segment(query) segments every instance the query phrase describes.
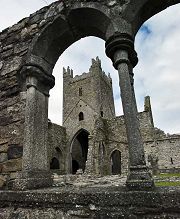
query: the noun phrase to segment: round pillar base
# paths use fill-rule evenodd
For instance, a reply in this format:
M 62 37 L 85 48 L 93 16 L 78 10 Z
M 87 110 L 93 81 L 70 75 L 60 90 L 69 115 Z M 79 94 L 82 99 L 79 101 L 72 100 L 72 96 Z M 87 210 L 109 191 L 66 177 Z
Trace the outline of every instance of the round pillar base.
M 126 185 L 129 190 L 146 190 L 153 189 L 155 187 L 153 178 L 148 169 L 147 166 L 131 166 L 129 169 L 129 173 L 127 177 Z

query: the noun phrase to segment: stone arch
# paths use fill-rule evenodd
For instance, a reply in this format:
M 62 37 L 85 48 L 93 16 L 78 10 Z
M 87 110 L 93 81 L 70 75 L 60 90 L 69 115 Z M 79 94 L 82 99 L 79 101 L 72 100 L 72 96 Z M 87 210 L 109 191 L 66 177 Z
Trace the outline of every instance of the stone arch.
M 115 25 L 113 23 L 108 13 L 108 8 L 97 3 L 90 4 L 86 3 L 82 4 L 75 4 L 68 10 L 68 13 L 64 15 L 62 10 L 62 14 L 56 16 L 53 21 L 48 23 L 34 38 L 31 45 L 26 58 L 26 65 L 30 65 L 37 66 L 41 69 L 47 74 L 51 74 L 54 66 L 57 60 L 64 51 L 71 45 L 75 42 L 82 38 L 89 36 L 95 36 L 100 38 L 106 40 L 107 36 L 106 36 L 109 29 L 112 31 Z
M 47 136 L 48 122 L 47 114 L 49 89 L 54 86 L 54 78 L 52 75 L 52 71 L 57 60 L 62 53 L 72 44 L 83 37 L 90 36 L 96 36 L 106 41 L 106 55 L 112 59 L 115 68 L 120 71 L 122 68 L 127 70 L 119 74 L 121 85 L 123 105 L 127 126 L 127 136 L 131 135 L 131 129 L 133 129 L 133 138 L 128 138 L 131 168 L 137 167 L 138 174 L 134 174 L 132 178 L 136 175 L 138 180 L 143 172 L 139 169 L 143 167 L 144 174 L 149 183 L 148 186 L 153 186 L 153 183 L 145 165 L 143 143 L 139 131 L 139 123 L 137 117 L 135 107 L 135 97 L 132 93 L 132 89 L 129 77 L 131 70 L 137 63 L 137 57 L 134 48 L 134 36 L 141 24 L 152 15 L 157 12 L 155 9 L 156 5 L 154 0 L 145 0 L 141 1 L 136 1 L 132 2 L 116 1 L 116 5 L 111 7 L 111 5 L 106 6 L 110 1 L 103 1 L 101 4 L 96 2 L 79 2 L 65 8 L 60 11 L 55 16 L 50 18 L 47 25 L 36 34 L 29 48 L 27 55 L 24 60 L 24 64 L 20 74 L 26 78 L 26 86 L 27 90 L 26 95 L 25 132 L 24 136 L 23 169 L 24 172 L 34 171 L 33 179 L 35 180 L 37 172 L 43 170 L 44 175 L 47 180 L 46 186 L 51 184 L 50 177 L 47 173 L 49 167 L 47 157 Z M 150 1 L 152 2 L 151 13 L 148 14 L 145 9 Z M 134 186 L 133 180 L 129 176 L 127 186 Z M 177 0 L 174 0 L 173 3 L 167 3 L 171 1 L 166 1 L 164 5 L 168 6 L 177 3 Z M 37 186 L 44 185 L 44 178 L 40 183 L 38 182 Z M 163 3 L 159 11 L 164 9 Z M 130 18 L 127 14 L 131 14 Z M 138 181 L 137 186 L 140 185 Z M 40 162 L 35 161 L 40 160 Z
M 71 142 L 70 153 L 70 172 L 74 174 L 76 173 L 78 169 L 82 169 L 84 173 L 86 164 L 88 152 L 88 137 L 89 133 L 88 131 L 84 129 L 80 129 L 74 136 Z
M 61 149 L 59 147 L 55 147 L 57 148 L 54 148 L 52 155 L 52 157 L 50 161 L 50 169 L 52 170 L 56 170 L 59 174 L 63 174 L 65 171 L 64 158 L 64 154 L 63 154 Z M 52 168 L 52 164 L 58 164 L 59 167 L 57 168 Z
M 138 3 L 136 1 L 132 2 L 131 3 L 126 9 L 124 13 L 124 15 L 125 19 L 131 23 L 134 34 L 136 34 L 143 23 L 156 14 L 164 10 L 170 6 L 174 5 L 179 3 L 179 0 L 167 1 L 162 1 L 164 0 L 159 1 L 155 0 L 143 0 Z
M 111 164 L 111 174 L 115 175 L 120 174 L 121 174 L 121 152 L 119 150 L 115 149 L 111 154 L 110 156 Z

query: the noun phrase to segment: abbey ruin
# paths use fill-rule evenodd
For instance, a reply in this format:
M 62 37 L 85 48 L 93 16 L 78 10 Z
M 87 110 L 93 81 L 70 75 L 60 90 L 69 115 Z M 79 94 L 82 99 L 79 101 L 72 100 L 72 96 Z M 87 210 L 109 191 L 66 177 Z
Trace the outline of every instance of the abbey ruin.
M 49 120 L 49 156 L 50 168 L 56 172 L 62 174 L 66 174 L 70 173 L 74 174 L 79 170 L 86 174 L 98 174 L 102 175 L 123 174 L 127 174 L 128 170 L 128 144 L 127 140 L 124 120 L 124 116 L 115 117 L 115 112 L 112 87 L 112 80 L 109 74 L 108 77 L 101 67 L 101 62 L 98 57 L 92 60 L 92 64 L 88 73 L 83 73 L 82 75 L 73 77 L 73 71 L 69 68 L 63 70 L 63 127 L 53 124 Z M 144 144 L 146 162 L 150 170 L 155 174 L 162 172 L 179 172 L 180 168 L 180 135 L 167 135 L 162 131 L 154 127 L 150 101 L 150 97 L 145 97 L 144 107 L 144 111 L 138 114 L 140 125 L 140 129 Z
M 67 0 L 55 2 L 43 8 L 0 33 L 0 166 L 0 218 L 115 218 L 180 218 L 180 191 L 178 187 L 163 188 L 155 186 L 153 176 L 159 173 L 174 173 L 180 171 L 180 135 L 167 135 L 162 131 L 154 127 L 150 97 L 145 97 L 144 112 L 138 112 L 134 90 L 133 69 L 139 61 L 134 46 L 134 39 L 137 32 L 143 23 L 152 16 L 169 6 L 179 3 L 179 0 L 167 1 L 147 0 L 135 1 L 131 0 L 113 1 L 108 0 L 100 1 L 76 1 Z M 120 89 L 124 115 L 116 117 L 113 97 L 111 76 L 105 74 L 101 67 L 101 62 L 99 58 L 93 59 L 88 72 L 78 76 L 73 76 L 73 71 L 69 67 L 63 69 L 63 125 L 52 124 L 48 119 L 48 106 L 49 90 L 55 85 L 55 79 L 52 73 L 56 61 L 69 46 L 78 40 L 88 36 L 95 36 L 105 40 L 105 54 L 111 59 L 119 77 Z M 53 174 L 59 175 L 60 185 L 55 185 L 53 181 Z M 96 178 L 100 179 L 98 183 L 91 184 Z M 121 181 L 121 175 L 125 177 L 124 185 Z M 105 177 L 103 182 L 100 177 Z M 112 183 L 116 178 L 117 182 Z

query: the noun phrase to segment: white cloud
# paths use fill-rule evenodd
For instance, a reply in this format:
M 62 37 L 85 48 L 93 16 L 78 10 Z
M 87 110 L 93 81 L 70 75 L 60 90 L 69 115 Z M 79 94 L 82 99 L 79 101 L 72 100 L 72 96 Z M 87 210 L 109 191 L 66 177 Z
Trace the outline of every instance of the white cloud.
M 150 95 L 151 97 L 155 125 L 170 133 L 175 132 L 180 132 L 180 103 L 179 99 L 180 89 L 180 69 L 179 65 L 180 55 L 180 48 L 179 44 L 180 34 L 179 22 L 180 18 L 180 4 L 169 8 L 149 20 L 145 24 L 150 31 L 150 35 L 144 30 L 139 32 L 136 38 L 136 48 L 139 58 L 139 62 L 134 71 L 135 73 L 135 85 L 137 101 L 139 109 L 143 110 L 143 100 L 145 95 Z M 106 73 L 110 72 L 113 79 L 114 92 L 117 114 L 122 114 L 122 108 L 119 96 L 118 76 L 117 72 L 113 69 L 111 61 L 106 57 L 104 49 L 104 43 L 102 40 L 95 38 L 86 38 L 74 44 L 65 51 L 60 58 L 55 67 L 54 72 L 56 79 L 56 87 L 51 91 L 50 104 L 50 118 L 54 121 L 59 123 L 61 121 L 62 101 L 62 66 L 69 66 L 74 70 L 75 74 L 80 74 L 83 72 L 87 72 L 91 63 L 90 59 L 95 57 L 98 55 L 102 61 L 102 66 Z M 46 1 L 50 4 L 53 0 L 1 0 L 0 17 L 0 30 L 12 25 L 37 10 L 46 5 Z
M 171 7 L 150 19 L 146 24 L 151 33 L 146 35 L 146 32 L 139 32 L 136 38 L 136 48 L 138 52 L 139 56 L 139 63 L 135 70 L 136 74 L 135 74 L 137 97 L 138 95 L 138 101 L 140 96 L 147 94 L 151 96 L 153 113 L 154 117 L 155 124 L 159 127 L 170 133 L 175 132 L 180 132 L 180 120 L 179 116 L 180 110 L 180 104 L 178 100 L 180 91 L 180 69 L 179 65 L 180 55 L 180 47 L 178 43 L 180 36 L 179 19 L 180 21 L 180 5 L 176 5 Z M 137 82 L 140 80 L 143 87 L 139 87 L 141 84 Z M 142 99 L 138 102 L 142 105 Z

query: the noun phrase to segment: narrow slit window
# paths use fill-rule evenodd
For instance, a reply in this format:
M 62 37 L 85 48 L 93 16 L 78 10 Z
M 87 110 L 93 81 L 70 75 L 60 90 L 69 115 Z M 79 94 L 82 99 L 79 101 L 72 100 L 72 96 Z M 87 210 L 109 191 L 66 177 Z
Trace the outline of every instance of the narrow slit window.
M 173 159 L 171 157 L 171 164 L 173 164 Z
M 80 112 L 79 115 L 79 121 L 80 121 L 84 120 L 84 116 L 83 112 Z
M 82 96 L 82 88 L 79 88 L 79 96 Z

